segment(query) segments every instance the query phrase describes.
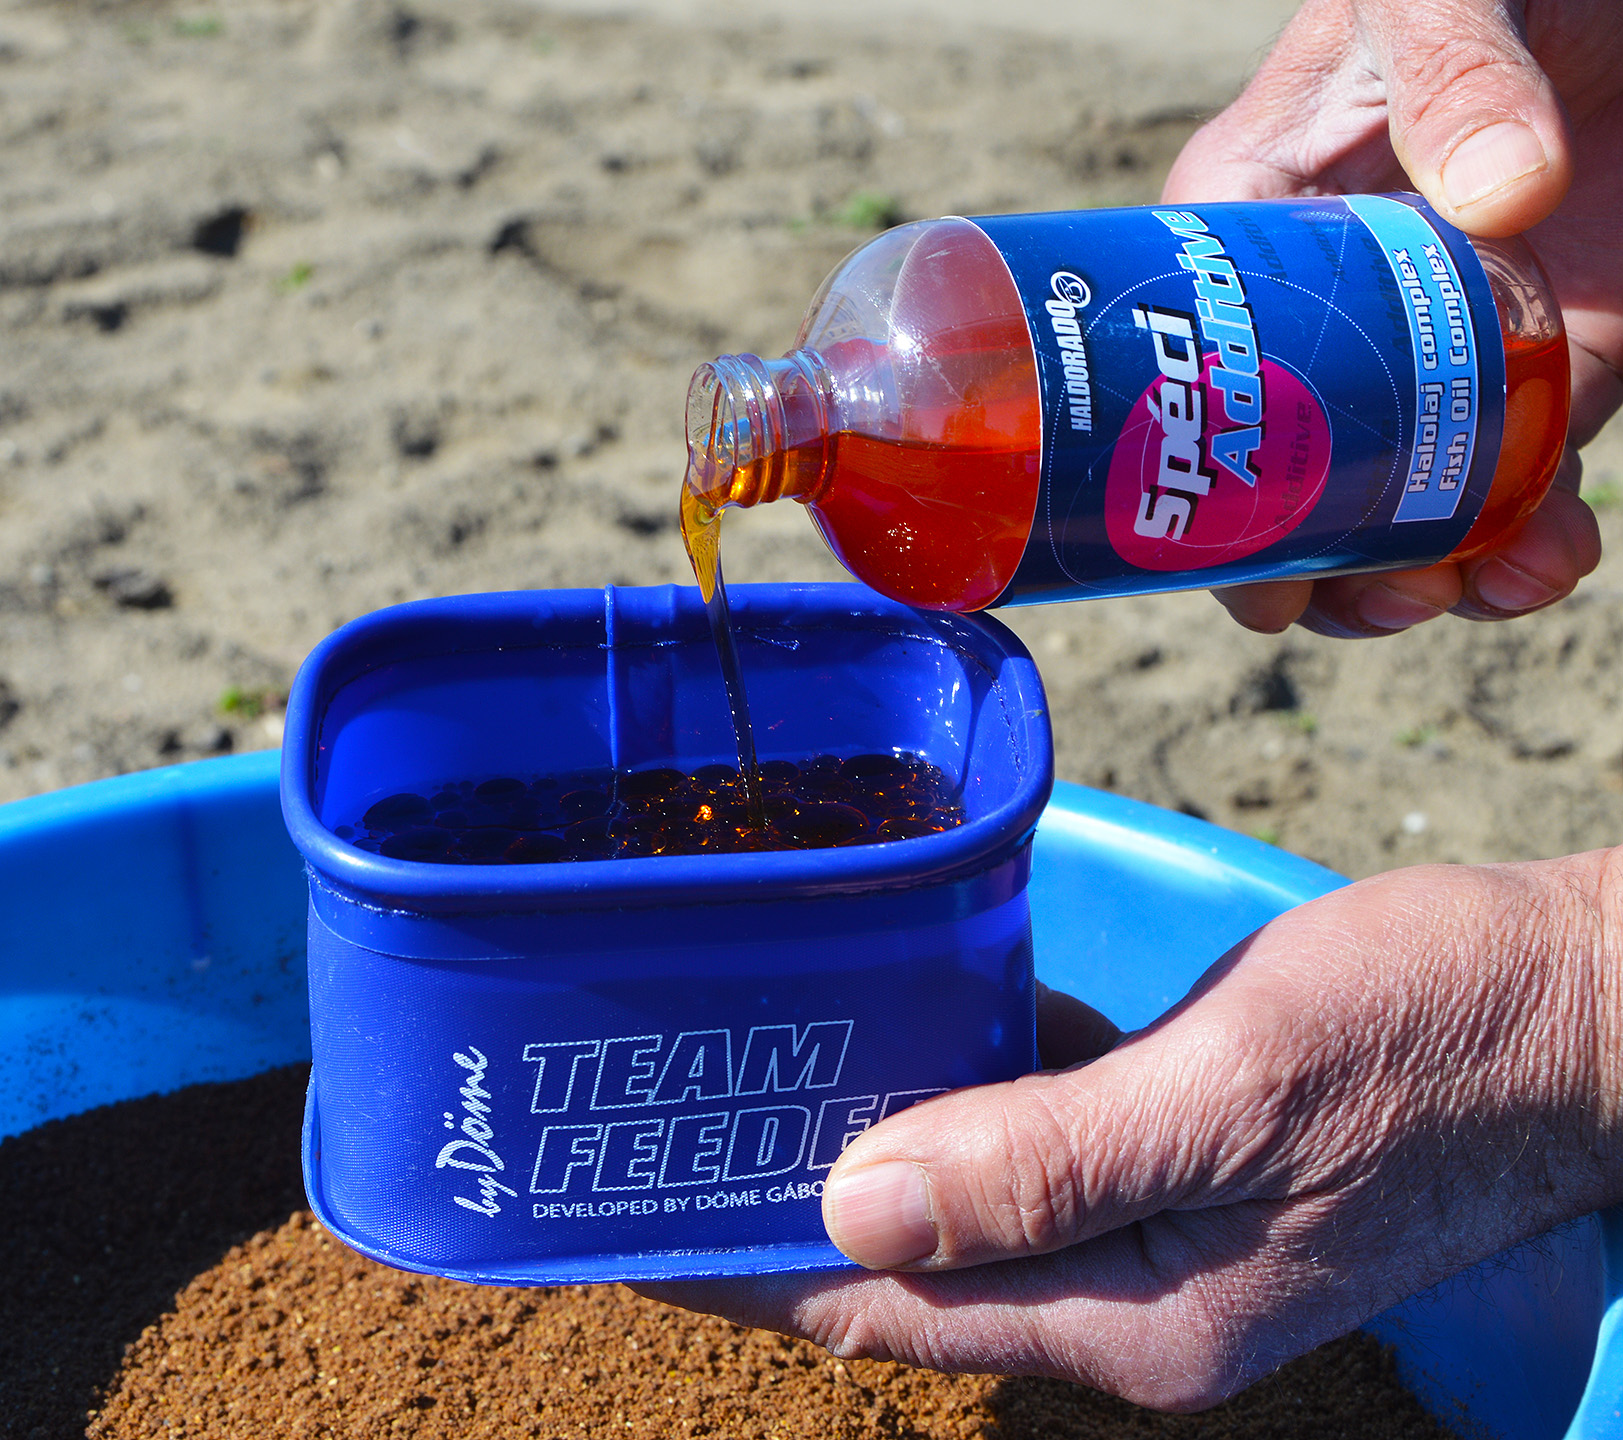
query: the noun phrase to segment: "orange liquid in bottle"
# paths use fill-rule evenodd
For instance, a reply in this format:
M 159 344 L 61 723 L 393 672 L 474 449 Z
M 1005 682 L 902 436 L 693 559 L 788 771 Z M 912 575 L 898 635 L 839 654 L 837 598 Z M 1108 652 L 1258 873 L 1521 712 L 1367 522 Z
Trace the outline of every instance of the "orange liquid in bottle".
M 1037 448 L 969 449 L 879 441 L 846 433 L 836 437 L 835 452 L 840 478 L 825 497 L 807 504 L 831 549 L 851 573 L 879 592 L 924 608 L 963 611 L 982 609 L 997 597 L 1017 568 L 1029 533 L 1038 487 Z M 1032 428 L 1040 424 L 1033 405 Z

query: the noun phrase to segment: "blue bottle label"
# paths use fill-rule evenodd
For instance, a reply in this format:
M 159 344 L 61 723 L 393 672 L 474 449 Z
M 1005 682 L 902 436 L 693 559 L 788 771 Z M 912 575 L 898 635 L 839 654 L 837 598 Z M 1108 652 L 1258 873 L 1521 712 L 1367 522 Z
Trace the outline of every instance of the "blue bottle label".
M 1429 564 L 1456 548 L 1480 512 L 1497 462 L 1504 419 L 1505 365 L 1497 313 L 1482 264 L 1467 239 L 1413 195 L 1283 200 L 1164 208 L 985 217 L 975 221 L 1002 253 L 1022 296 L 1036 352 L 1044 418 L 1040 495 L 1022 563 L 997 604 L 1231 584 L 1258 579 Z

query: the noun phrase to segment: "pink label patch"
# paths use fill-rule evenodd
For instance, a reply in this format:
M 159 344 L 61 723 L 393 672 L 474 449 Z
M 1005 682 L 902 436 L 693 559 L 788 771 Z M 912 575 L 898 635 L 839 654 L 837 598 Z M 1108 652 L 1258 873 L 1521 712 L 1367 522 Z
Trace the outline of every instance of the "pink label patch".
M 1288 368 L 1268 358 L 1261 361 L 1265 409 L 1259 429 L 1251 430 L 1228 417 L 1223 392 L 1208 383 L 1213 362 L 1208 356 L 1200 383 L 1193 387 L 1159 376 L 1132 407 L 1113 453 L 1106 483 L 1105 516 L 1110 543 L 1125 561 L 1147 571 L 1201 569 L 1247 558 L 1290 533 L 1307 517 L 1323 493 L 1331 455 L 1331 429 L 1323 408 L 1310 386 Z M 1198 444 L 1187 439 L 1196 418 L 1191 390 L 1198 396 L 1201 434 Z

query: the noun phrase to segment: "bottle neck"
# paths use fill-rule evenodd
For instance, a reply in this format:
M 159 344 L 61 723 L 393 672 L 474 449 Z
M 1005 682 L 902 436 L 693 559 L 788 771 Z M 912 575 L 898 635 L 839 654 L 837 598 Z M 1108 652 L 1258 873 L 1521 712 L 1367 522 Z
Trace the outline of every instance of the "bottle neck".
M 690 385 L 687 409 L 687 433 L 690 459 L 688 485 L 715 510 L 728 506 L 748 507 L 789 496 L 804 501 L 814 500 L 825 489 L 833 464 L 833 397 L 828 368 L 816 351 L 798 350 L 776 361 L 749 354 L 723 356 L 699 368 Z

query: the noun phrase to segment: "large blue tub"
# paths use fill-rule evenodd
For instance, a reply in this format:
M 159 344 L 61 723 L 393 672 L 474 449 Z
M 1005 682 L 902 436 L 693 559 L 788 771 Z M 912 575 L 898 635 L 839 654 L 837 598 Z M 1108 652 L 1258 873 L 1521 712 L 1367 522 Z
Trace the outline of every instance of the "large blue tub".
M 202 1081 L 229 1080 L 310 1056 L 304 953 L 307 887 L 278 810 L 276 753 L 267 752 L 151 771 L 0 806 L 0 1136 L 100 1104 Z M 1087 998 L 1123 1026 L 1141 1026 L 1178 997 L 1213 958 L 1273 915 L 1340 883 L 1336 875 L 1255 841 L 1138 803 L 1062 783 L 1039 827 L 1030 889 L 1039 977 Z M 1623 1435 L 1623 1222 L 1608 1214 L 1587 1219 L 1488 1263 L 1376 1320 L 1370 1328 L 1396 1346 L 1405 1377 L 1440 1416 L 1465 1432 L 1511 1440 L 1596 1440 Z

